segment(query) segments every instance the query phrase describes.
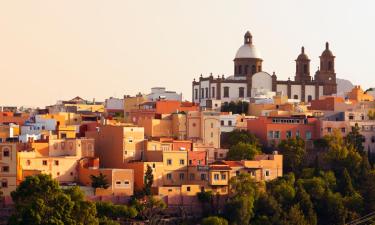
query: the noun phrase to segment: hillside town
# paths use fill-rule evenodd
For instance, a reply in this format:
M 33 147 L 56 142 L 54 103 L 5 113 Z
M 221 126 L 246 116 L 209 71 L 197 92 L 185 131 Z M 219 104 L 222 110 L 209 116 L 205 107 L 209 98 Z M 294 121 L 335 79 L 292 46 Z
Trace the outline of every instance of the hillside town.
M 361 157 L 367 157 L 370 169 L 374 165 L 375 145 L 375 89 L 363 90 L 358 84 L 338 94 L 335 67 L 335 57 L 328 43 L 322 43 L 322 53 L 319 57 L 320 68 L 313 75 L 307 49 L 301 47 L 301 52 L 296 58 L 296 69 L 294 79 L 278 80 L 277 73 L 263 71 L 262 63 L 266 63 L 255 46 L 252 33 L 246 31 L 243 42 L 234 57 L 234 74 L 228 76 L 211 74 L 195 78 L 191 84 L 192 96 L 168 90 L 164 87 L 152 87 L 150 93 L 126 94 L 121 98 L 109 97 L 103 101 L 83 99 L 79 96 L 57 101 L 56 104 L 38 108 L 0 106 L 0 188 L 2 195 L 0 220 L 7 221 L 19 205 L 16 195 L 27 182 L 37 182 L 31 178 L 46 179 L 43 175 L 48 175 L 62 190 L 77 187 L 84 193 L 84 199 L 90 202 L 130 206 L 135 198 L 138 202 L 146 202 L 148 197 L 163 202 L 162 213 L 146 214 L 140 219 L 130 215 L 127 222 L 118 220 L 122 224 L 130 224 L 129 220 L 149 222 L 160 214 L 166 218 L 199 218 L 211 215 L 226 215 L 228 202 L 234 199 L 233 181 L 248 183 L 247 178 L 251 179 L 260 197 L 248 204 L 255 204 L 257 208 L 247 221 L 254 220 L 253 224 L 278 224 L 270 219 L 275 213 L 270 205 L 274 201 L 284 207 L 289 192 L 285 185 L 293 181 L 293 197 L 302 193 L 311 195 L 307 200 L 312 204 L 320 201 L 319 195 L 329 198 L 350 196 L 344 191 L 352 191 L 360 200 L 345 204 L 350 200 L 344 200 L 346 222 L 360 218 L 375 209 L 373 195 L 358 191 L 354 176 L 361 173 Z M 337 170 L 326 163 L 328 153 L 346 143 L 354 135 L 361 138 L 354 141 L 359 152 L 357 157 L 358 165 L 352 170 L 346 165 Z M 313 208 L 317 211 L 319 217 L 308 214 L 302 202 L 297 207 L 285 208 L 285 212 L 303 211 L 304 217 L 310 222 L 298 224 L 345 224 L 340 222 L 322 222 L 316 203 Z M 349 156 L 353 150 L 348 147 L 347 152 L 336 156 L 342 161 L 355 163 Z M 346 175 L 352 178 L 350 185 L 339 180 Z M 235 212 L 226 218 L 248 218 Z M 270 192 L 277 196 L 271 201 L 263 193 Z M 272 211 L 265 215 L 259 204 Z M 280 214 L 280 218 L 291 219 L 293 215 Z M 345 185 L 352 188 L 341 192 L 340 188 Z M 328 182 L 326 190 L 319 182 Z M 375 177 L 372 169 L 367 177 Z M 362 212 L 356 211 L 356 204 L 361 207 Z M 107 217 L 114 220 L 122 216 Z M 240 221 L 232 224 L 245 224 Z M 241 203 L 246 208 L 248 203 Z M 342 165 L 336 161 L 334 165 Z

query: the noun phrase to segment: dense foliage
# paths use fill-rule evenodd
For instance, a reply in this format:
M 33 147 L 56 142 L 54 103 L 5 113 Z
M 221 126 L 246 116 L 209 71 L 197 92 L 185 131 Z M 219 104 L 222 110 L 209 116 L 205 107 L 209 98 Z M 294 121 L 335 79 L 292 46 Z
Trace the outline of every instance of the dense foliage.
M 235 102 L 231 101 L 230 103 L 225 102 L 222 106 L 221 109 L 222 112 L 232 112 L 234 114 L 247 114 L 249 105 L 249 103 L 245 101 L 241 101 Z
M 107 179 L 106 180 L 106 175 L 105 175 L 101 173 L 97 176 L 93 175 L 90 176 L 92 184 L 92 187 L 95 188 L 101 188 L 106 189 L 110 186 Z

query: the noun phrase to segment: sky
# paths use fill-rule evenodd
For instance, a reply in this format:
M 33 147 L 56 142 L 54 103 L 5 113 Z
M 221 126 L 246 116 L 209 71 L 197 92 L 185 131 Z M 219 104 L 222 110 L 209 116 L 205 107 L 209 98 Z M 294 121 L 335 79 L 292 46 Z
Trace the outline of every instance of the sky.
M 248 29 L 252 34 L 254 43 L 263 56 L 263 70 L 270 73 L 275 71 L 279 79 L 294 78 L 295 60 L 300 52 L 301 46 L 305 46 L 305 51 L 311 60 L 311 73 L 316 72 L 319 62 L 319 56 L 324 49 L 326 40 L 330 42 L 330 48 L 336 57 L 336 69 L 337 77 L 346 79 L 365 88 L 374 87 L 375 68 L 374 64 L 375 54 L 375 15 L 372 11 L 375 7 L 375 1 L 371 0 L 236 0 L 232 1 L 224 0 L 148 0 L 115 0 L 105 1 L 99 0 L 29 1 L 14 0 L 0 2 L 0 105 L 8 105 L 41 107 L 52 104 L 59 100 L 80 96 L 87 99 L 101 101 L 112 96 L 121 98 L 125 94 L 133 95 L 139 92 L 149 94 L 151 87 L 163 86 L 172 91 L 182 92 L 184 99 L 191 100 L 191 81 L 202 74 L 207 77 L 210 73 L 228 76 L 233 74 L 233 61 L 236 51 L 243 43 L 243 35 Z

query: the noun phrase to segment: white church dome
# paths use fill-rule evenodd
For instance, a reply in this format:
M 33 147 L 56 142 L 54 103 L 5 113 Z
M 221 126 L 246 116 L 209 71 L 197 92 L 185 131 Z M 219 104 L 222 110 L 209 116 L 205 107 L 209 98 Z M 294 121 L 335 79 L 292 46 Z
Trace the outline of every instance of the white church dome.
M 243 44 L 238 50 L 236 54 L 235 58 L 256 58 L 260 59 L 261 57 L 260 53 L 259 52 L 253 44 Z

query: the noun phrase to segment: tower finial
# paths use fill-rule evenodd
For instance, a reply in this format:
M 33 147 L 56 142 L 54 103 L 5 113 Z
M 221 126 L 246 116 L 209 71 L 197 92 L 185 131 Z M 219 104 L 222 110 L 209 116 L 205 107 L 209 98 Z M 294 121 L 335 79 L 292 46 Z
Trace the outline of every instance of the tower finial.
M 248 31 L 247 31 L 244 36 L 244 44 L 252 44 L 252 36 L 250 32 Z
M 326 42 L 326 50 L 329 50 L 329 44 L 330 43 Z
M 303 45 L 301 48 L 301 53 L 304 54 L 305 53 L 305 49 Z

